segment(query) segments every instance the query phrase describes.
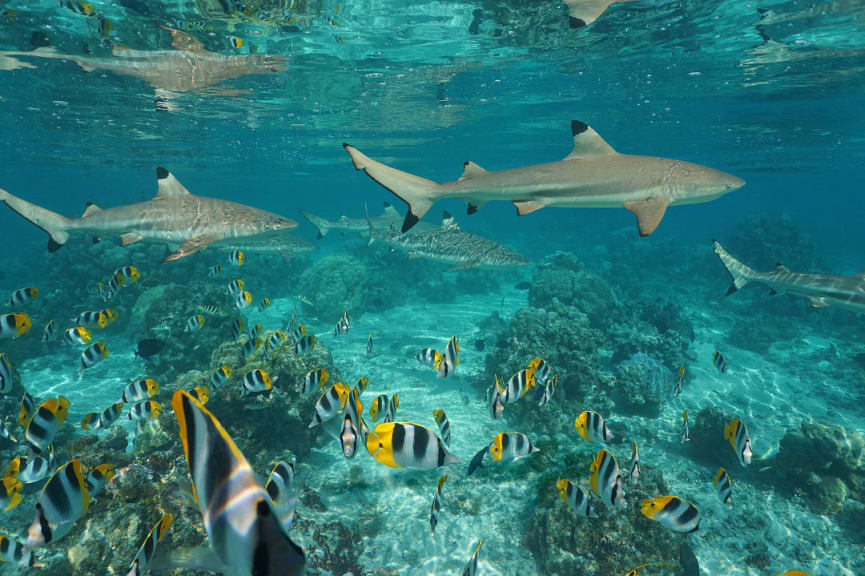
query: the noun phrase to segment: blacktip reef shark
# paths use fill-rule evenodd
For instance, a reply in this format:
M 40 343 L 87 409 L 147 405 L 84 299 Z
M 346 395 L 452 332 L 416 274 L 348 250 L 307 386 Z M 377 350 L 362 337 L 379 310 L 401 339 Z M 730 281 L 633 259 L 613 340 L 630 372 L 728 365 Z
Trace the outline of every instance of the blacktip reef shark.
M 318 240 L 324 237 L 332 230 L 337 230 L 344 234 L 348 232 L 354 232 L 366 237 L 369 233 L 371 220 L 373 229 L 380 233 L 387 232 L 398 233 L 404 218 L 391 204 L 386 202 L 382 213 L 378 216 L 354 219 L 343 215 L 335 222 L 303 210 L 299 210 L 300 214 L 316 228 Z M 413 230 L 423 229 L 428 231 L 437 228 L 430 224 L 420 223 Z
M 773 271 L 764 272 L 756 271 L 730 255 L 717 241 L 713 240 L 714 250 L 732 277 L 732 282 L 727 292 L 727 296 L 751 282 L 756 282 L 768 286 L 775 293 L 788 293 L 808 297 L 814 307 L 835 306 L 859 313 L 865 313 L 865 271 L 856 275 L 828 275 L 795 273 L 779 263 Z
M 569 11 L 569 24 L 571 28 L 581 28 L 592 23 L 600 17 L 607 9 L 610 5 L 614 4 L 638 1 L 639 0 L 563 0 Z
M 157 179 L 157 195 L 150 201 L 104 209 L 90 203 L 80 218 L 69 218 L 26 201 L 0 188 L 0 201 L 50 235 L 48 251 L 55 251 L 68 241 L 70 231 L 79 231 L 98 237 L 119 236 L 123 246 L 144 240 L 166 243 L 179 248 L 162 261 L 174 261 L 204 249 L 210 245 L 218 246 L 222 243 L 235 242 L 242 238 L 255 238 L 278 234 L 282 231 L 298 227 L 296 221 L 245 205 L 219 199 L 193 195 L 167 170 L 161 167 L 156 169 Z
M 572 152 L 561 161 L 488 172 L 473 162 L 465 162 L 463 174 L 458 180 L 439 183 L 401 171 L 371 159 L 350 145 L 342 144 L 351 156 L 354 165 L 408 204 L 409 209 L 402 227 L 403 233 L 413 227 L 438 199 L 456 198 L 468 202 L 468 213 L 473 214 L 489 200 L 505 200 L 513 203 L 519 215 L 525 215 L 545 207 L 623 207 L 635 214 L 640 235 L 649 235 L 657 228 L 668 206 L 708 202 L 744 185 L 744 179 L 698 164 L 666 158 L 619 154 L 585 123 L 574 120 L 571 125 L 574 145 Z
M 14 70 L 22 68 L 36 68 L 36 66 L 18 58 L 32 58 L 71 61 L 77 64 L 83 71 L 105 70 L 119 75 L 136 77 L 147 82 L 155 89 L 157 109 L 172 110 L 171 99 L 183 92 L 203 89 L 242 76 L 252 74 L 274 74 L 286 69 L 284 56 L 278 55 L 256 54 L 227 55 L 206 50 L 201 41 L 179 30 L 164 28 L 172 34 L 172 45 L 176 50 L 134 50 L 118 46 L 112 48 L 113 57 L 106 57 L 60 53 L 51 47 L 39 47 L 31 51 L 0 51 L 0 70 Z
M 463 231 L 449 212 L 444 211 L 441 227 L 428 231 L 418 231 L 414 233 L 402 233 L 377 230 L 368 214 L 366 203 L 364 209 L 367 216 L 369 231 L 369 245 L 375 240 L 381 240 L 392 248 L 406 252 L 412 258 L 422 258 L 454 265 L 449 271 L 462 270 L 476 267 L 491 268 L 502 268 L 527 265 L 531 263 L 525 256 L 491 240 Z
M 294 255 L 313 252 L 319 250 L 315 244 L 288 232 L 278 232 L 264 235 L 229 239 L 219 241 L 213 245 L 229 251 L 240 250 L 248 253 L 277 254 L 286 262 L 290 261 Z

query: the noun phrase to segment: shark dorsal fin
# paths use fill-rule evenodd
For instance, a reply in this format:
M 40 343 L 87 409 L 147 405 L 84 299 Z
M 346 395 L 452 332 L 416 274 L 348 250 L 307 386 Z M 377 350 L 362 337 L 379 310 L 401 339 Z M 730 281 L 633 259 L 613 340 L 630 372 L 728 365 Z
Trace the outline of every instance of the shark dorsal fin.
M 790 269 L 784 265 L 780 263 L 777 263 L 776 266 L 775 270 L 778 272 L 787 273 L 791 273 Z
M 607 156 L 617 154 L 613 148 L 588 125 L 580 121 L 574 120 L 571 125 L 574 144 L 573 150 L 565 159 L 586 159 L 596 157 Z
M 461 231 L 461 229 L 453 217 L 448 211 L 444 211 L 442 217 L 442 230 L 449 231 Z
M 396 209 L 389 203 L 385 201 L 383 210 L 383 214 L 389 216 L 397 216 L 402 217 Z
M 467 160 L 464 164 L 464 170 L 458 181 L 461 181 L 478 176 L 486 172 L 487 171 L 475 163 Z
M 189 191 L 168 171 L 164 168 L 158 166 L 157 171 L 157 198 L 161 198 L 182 196 L 186 196 L 190 195 Z
M 82 218 L 92 215 L 102 210 L 95 203 L 91 202 L 87 202 L 85 209 L 82 215 Z

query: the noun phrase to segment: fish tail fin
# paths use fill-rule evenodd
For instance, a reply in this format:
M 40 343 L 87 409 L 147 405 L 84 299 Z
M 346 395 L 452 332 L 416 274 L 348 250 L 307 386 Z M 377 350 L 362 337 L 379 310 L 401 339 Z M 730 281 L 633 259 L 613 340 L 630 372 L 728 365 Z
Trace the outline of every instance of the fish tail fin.
M 326 219 L 303 210 L 299 210 L 300 214 L 311 224 L 317 229 L 317 238 L 320 239 L 326 236 L 333 224 Z
M 468 475 L 471 475 L 477 468 L 482 466 L 485 456 L 488 451 L 489 447 L 487 446 L 474 455 L 470 463 L 468 470 Z
M 731 255 L 715 240 L 713 240 L 714 250 L 729 273 L 732 277 L 732 281 L 726 295 L 730 295 L 737 290 L 745 286 L 754 277 L 756 273 L 753 269 L 739 261 Z
M 414 226 L 426 213 L 441 194 L 440 190 L 441 186 L 436 182 L 401 171 L 374 160 L 368 157 L 353 147 L 344 143 L 344 148 L 348 151 L 357 170 L 363 170 L 373 179 L 401 199 L 408 205 L 409 209 L 402 227 L 402 232 L 406 232 Z
M 67 230 L 72 227 L 72 219 L 46 209 L 19 198 L 0 188 L 0 201 L 2 201 L 14 211 L 47 233 L 50 237 L 48 248 L 50 252 L 54 252 L 67 242 L 69 234 Z

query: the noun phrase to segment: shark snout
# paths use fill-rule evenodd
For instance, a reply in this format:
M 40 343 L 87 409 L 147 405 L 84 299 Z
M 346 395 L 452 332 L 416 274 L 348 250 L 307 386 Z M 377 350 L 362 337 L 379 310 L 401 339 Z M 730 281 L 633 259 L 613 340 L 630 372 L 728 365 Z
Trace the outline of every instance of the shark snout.
M 744 186 L 746 182 L 745 180 L 736 176 L 730 174 L 726 174 L 727 179 L 724 183 L 727 192 L 731 191 L 736 190 Z

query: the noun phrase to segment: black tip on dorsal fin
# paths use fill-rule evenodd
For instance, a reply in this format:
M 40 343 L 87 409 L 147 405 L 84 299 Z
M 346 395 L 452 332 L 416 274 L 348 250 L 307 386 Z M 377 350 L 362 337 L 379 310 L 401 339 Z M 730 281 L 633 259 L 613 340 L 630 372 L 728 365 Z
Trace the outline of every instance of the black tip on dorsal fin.
M 89 207 L 95 204 L 93 203 L 95 202 L 90 201 L 87 201 L 85 207 Z
M 449 211 L 443 211 L 442 218 L 444 220 L 448 220 L 453 218 Z
M 344 142 L 343 141 L 342 145 L 344 149 L 349 149 L 347 148 L 351 147 L 348 143 Z
M 382 204 L 384 204 L 384 208 L 388 208 L 393 206 L 388 202 L 386 201 Z
M 477 212 L 478 210 L 478 206 L 472 204 L 468 204 L 467 211 L 467 215 L 471 215 Z
M 169 171 L 162 167 L 157 167 L 156 172 L 158 181 L 167 178 L 169 175 Z
M 586 26 L 586 22 L 584 20 L 570 16 L 569 19 L 569 27 L 573 29 L 578 29 Z
M 588 125 L 585 123 L 577 120 L 573 120 L 571 124 L 572 133 L 573 137 L 584 132 L 588 129 Z
M 405 218 L 402 228 L 402 232 L 404 233 L 411 229 L 420 219 L 416 216 L 409 210 Z
M 776 262 L 776 268 L 778 267 L 782 267 L 783 265 L 782 263 L 778 262 Z

